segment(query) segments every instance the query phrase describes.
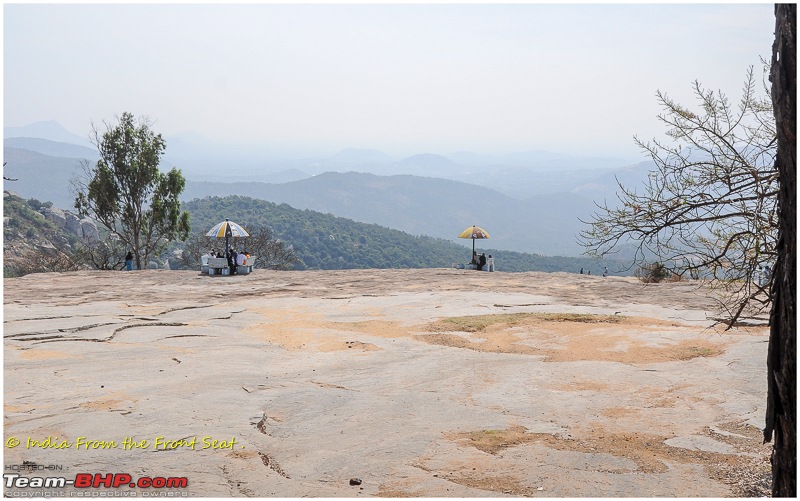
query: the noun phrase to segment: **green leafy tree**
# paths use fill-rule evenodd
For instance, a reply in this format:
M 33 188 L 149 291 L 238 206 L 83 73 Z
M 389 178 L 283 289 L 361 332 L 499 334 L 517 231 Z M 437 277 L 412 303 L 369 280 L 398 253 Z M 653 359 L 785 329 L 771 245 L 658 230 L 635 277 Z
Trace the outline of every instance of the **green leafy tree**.
M 183 240 L 189 235 L 189 213 L 181 211 L 178 198 L 185 186 L 185 180 L 179 170 L 174 168 L 163 174 L 159 169 L 159 162 L 167 146 L 161 135 L 152 131 L 150 121 L 146 118 L 134 119 L 132 114 L 124 112 L 116 125 L 106 124 L 106 131 L 101 134 L 95 127 L 94 135 L 100 158 L 94 167 L 86 166 L 86 179 L 78 181 L 75 207 L 81 215 L 90 216 L 105 227 L 133 252 L 137 268 L 142 270 L 142 264 L 147 263 L 150 256 L 158 253 L 168 241 L 176 239 Z
M 656 96 L 664 112 L 658 118 L 665 124 L 670 141 L 635 142 L 653 159 L 655 166 L 643 188 L 636 189 L 619 185 L 619 204 L 600 204 L 580 237 L 589 255 L 603 256 L 613 253 L 621 246 L 633 243 L 637 249 L 634 264 L 657 262 L 665 266 L 668 273 L 680 276 L 687 274 L 708 278 L 727 295 L 721 305 L 731 326 L 749 306 L 755 311 L 765 311 L 769 303 L 769 284 L 760 279 L 759 269 L 764 266 L 773 267 L 776 258 L 777 224 L 776 206 L 778 189 L 777 170 L 775 166 L 776 133 L 771 101 L 768 91 L 759 92 L 752 66 L 748 71 L 741 99 L 734 105 L 724 93 L 707 90 L 697 82 L 692 86 L 700 108 L 694 111 L 684 107 L 659 91 Z

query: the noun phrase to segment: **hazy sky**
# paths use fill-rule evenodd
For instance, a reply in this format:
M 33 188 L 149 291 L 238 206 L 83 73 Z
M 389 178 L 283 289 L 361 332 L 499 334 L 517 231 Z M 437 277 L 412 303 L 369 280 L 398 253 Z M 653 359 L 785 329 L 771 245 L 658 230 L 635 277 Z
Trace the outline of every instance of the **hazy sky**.
M 748 67 L 771 55 L 774 27 L 773 4 L 592 4 L 570 5 L 522 4 L 365 4 L 333 5 L 248 4 L 232 5 L 196 4 L 80 4 L 5 4 L 3 9 L 4 45 L 4 126 L 20 126 L 43 120 L 55 120 L 74 133 L 88 136 L 91 121 L 111 120 L 125 110 L 154 119 L 156 131 L 168 136 L 191 131 L 218 141 L 255 141 L 278 147 L 334 152 L 347 147 L 380 149 L 390 153 L 510 152 L 538 149 L 568 153 L 641 156 L 631 136 L 663 136 L 654 95 L 658 88 L 692 106 L 690 83 L 696 79 L 737 99 Z

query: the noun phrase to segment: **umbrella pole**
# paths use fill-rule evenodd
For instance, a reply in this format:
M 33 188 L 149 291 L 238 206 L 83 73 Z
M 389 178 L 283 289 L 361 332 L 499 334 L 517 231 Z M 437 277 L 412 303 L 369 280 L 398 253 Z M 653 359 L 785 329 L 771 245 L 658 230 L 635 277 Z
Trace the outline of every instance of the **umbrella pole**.
M 227 259 L 229 256 L 229 238 L 227 234 L 226 235 L 226 251 L 225 255 Z
M 473 242 L 473 252 L 471 257 L 471 261 L 474 261 L 475 253 L 475 239 L 474 237 L 472 238 Z

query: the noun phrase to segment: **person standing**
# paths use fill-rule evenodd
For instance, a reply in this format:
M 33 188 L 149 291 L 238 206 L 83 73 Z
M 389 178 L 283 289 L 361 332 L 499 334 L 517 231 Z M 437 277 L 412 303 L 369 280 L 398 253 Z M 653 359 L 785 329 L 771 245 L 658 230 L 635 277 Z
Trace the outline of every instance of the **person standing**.
M 238 254 L 235 250 L 231 250 L 231 259 L 230 264 L 231 270 L 231 274 L 236 274 L 237 270 L 237 262 Z
M 132 253 L 132 252 L 129 251 L 125 257 L 125 265 L 126 271 L 132 271 L 133 269 L 133 261 L 134 257 Z

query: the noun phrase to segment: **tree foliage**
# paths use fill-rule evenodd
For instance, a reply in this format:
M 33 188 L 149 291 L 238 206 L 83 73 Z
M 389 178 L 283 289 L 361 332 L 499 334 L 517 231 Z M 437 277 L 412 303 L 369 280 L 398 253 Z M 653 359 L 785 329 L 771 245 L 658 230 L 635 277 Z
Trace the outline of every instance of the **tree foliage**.
M 76 246 L 75 258 L 95 269 L 102 270 L 121 270 L 125 264 L 125 256 L 127 251 L 123 243 L 113 235 L 108 234 L 104 239 L 94 241 L 84 238 L 82 242 Z
M 664 111 L 657 117 L 667 128 L 666 134 L 672 141 L 635 142 L 650 156 L 655 165 L 642 191 L 619 184 L 619 205 L 601 204 L 581 234 L 582 242 L 590 255 L 604 256 L 631 242 L 636 246 L 635 264 L 654 262 L 662 263 L 670 273 L 682 276 L 686 273 L 708 278 L 728 294 L 723 304 L 732 325 L 749 305 L 762 312 L 769 301 L 768 284 L 761 286 L 755 278 L 759 266 L 773 266 L 776 254 L 777 221 L 776 217 L 777 175 L 775 164 L 775 123 L 768 93 L 760 91 L 752 67 L 747 72 L 741 99 L 733 105 L 722 91 L 710 91 L 695 81 L 692 88 L 700 108 L 694 111 L 684 107 L 659 91 L 656 98 Z
M 189 213 L 181 212 L 178 198 L 185 186 L 185 181 L 179 170 L 174 168 L 165 174 L 160 171 L 158 165 L 167 145 L 161 136 L 152 131 L 150 121 L 146 118 L 134 119 L 133 115 L 127 112 L 122 114 L 116 125 L 106 124 L 106 131 L 102 134 L 95 128 L 94 135 L 100 158 L 93 168 L 87 167 L 87 179 L 78 181 L 75 207 L 81 215 L 88 215 L 105 227 L 133 252 L 138 270 L 148 261 L 148 257 L 159 252 L 168 241 L 187 238 L 189 231 Z

